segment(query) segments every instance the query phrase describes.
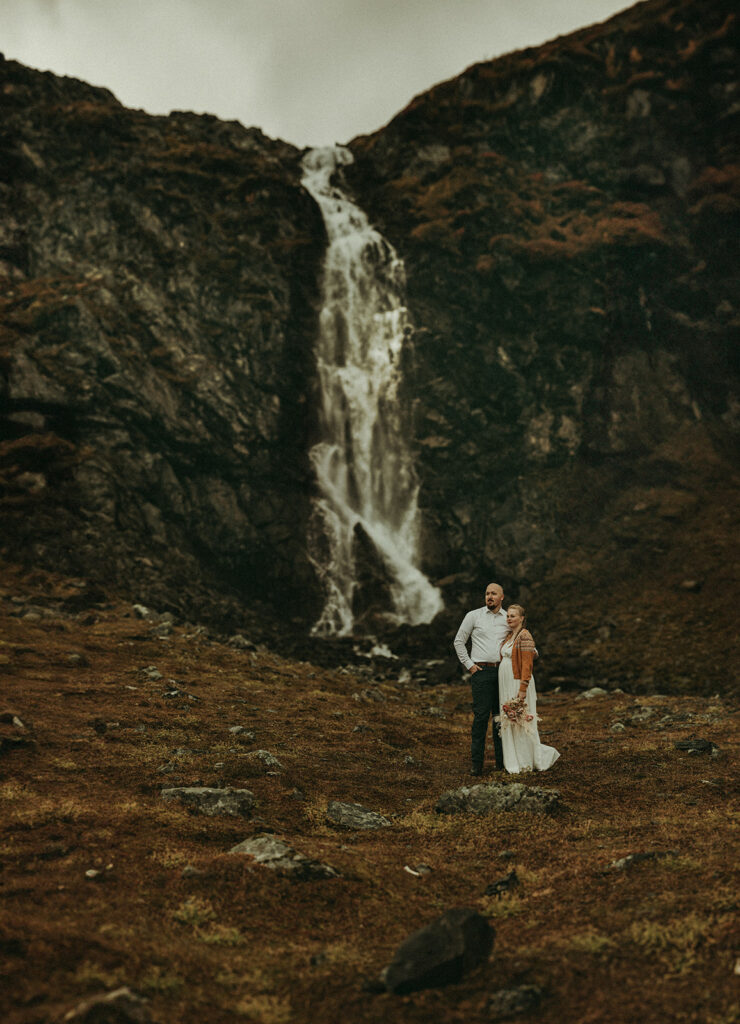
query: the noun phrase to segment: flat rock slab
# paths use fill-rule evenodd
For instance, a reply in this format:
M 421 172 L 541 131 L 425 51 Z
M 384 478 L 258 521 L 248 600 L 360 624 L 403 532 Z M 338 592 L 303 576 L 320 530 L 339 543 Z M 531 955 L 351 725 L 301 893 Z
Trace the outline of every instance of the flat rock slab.
M 255 794 L 246 789 L 195 787 L 173 787 L 162 789 L 161 796 L 166 802 L 179 801 L 195 812 L 211 816 L 218 815 L 225 815 L 239 817 L 249 817 L 256 804 Z
M 284 841 L 272 835 L 261 835 L 246 840 L 232 848 L 228 853 L 249 856 L 260 866 L 297 879 L 321 879 L 339 877 L 340 873 L 330 866 L 310 859 L 297 851 Z
M 382 815 L 355 803 L 345 803 L 337 801 L 330 801 L 327 809 L 326 820 L 331 824 L 350 829 L 368 830 L 390 826 L 391 822 Z
M 527 786 L 521 782 L 505 785 L 498 783 L 487 783 L 445 792 L 440 797 L 435 807 L 436 812 L 445 814 L 464 813 L 485 814 L 508 810 L 512 808 L 538 813 L 553 813 L 560 805 L 560 794 L 558 790 Z
M 486 919 L 472 908 L 452 908 L 426 926 L 413 933 L 401 943 L 392 961 L 381 973 L 380 982 L 390 993 L 401 994 L 427 988 L 439 987 L 460 981 L 467 972 L 488 958 L 492 948 L 495 933 Z
M 81 1003 L 65 1015 L 64 1021 L 80 1024 L 150 1024 L 152 1019 L 146 1001 L 125 986 L 109 993 L 95 996 Z

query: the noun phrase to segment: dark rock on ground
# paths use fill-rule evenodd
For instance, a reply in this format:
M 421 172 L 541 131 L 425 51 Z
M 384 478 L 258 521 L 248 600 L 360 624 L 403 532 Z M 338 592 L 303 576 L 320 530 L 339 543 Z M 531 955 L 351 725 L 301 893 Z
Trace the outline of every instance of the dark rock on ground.
M 539 813 L 552 813 L 560 807 L 560 794 L 558 790 L 527 786 L 521 783 L 484 783 L 447 792 L 441 795 L 435 807 L 436 812 L 444 814 L 464 813 L 485 814 L 508 810 L 514 808 Z
M 711 753 L 718 749 L 717 745 L 712 741 L 697 737 L 693 737 L 689 739 L 676 741 L 674 743 L 675 749 L 688 752 L 692 754 L 701 753 Z
M 515 869 L 501 879 L 489 884 L 484 891 L 485 895 L 500 897 L 518 887 L 520 883 Z
M 125 986 L 109 993 L 96 996 L 84 1001 L 64 1016 L 64 1021 L 73 1024 L 150 1024 L 152 1018 L 146 1001 Z
M 488 1020 L 495 1021 L 503 1021 L 519 1015 L 531 1013 L 539 1007 L 542 999 L 542 990 L 536 986 L 530 985 L 524 985 L 511 989 L 504 989 L 494 993 L 489 997 L 486 1006 Z
M 401 943 L 392 961 L 383 971 L 380 979 L 389 993 L 402 994 L 426 988 L 439 987 L 460 981 L 466 973 L 487 959 L 493 946 L 494 932 L 487 920 L 474 910 L 467 908 L 454 908 L 446 912 L 430 924 L 413 933 Z
M 389 826 L 391 822 L 381 814 L 363 807 L 355 803 L 347 803 L 336 801 L 329 801 L 326 818 L 329 823 L 343 828 L 360 830 L 375 829 Z
M 298 852 L 284 841 L 272 835 L 261 835 L 246 840 L 232 848 L 228 853 L 249 856 L 258 864 L 268 869 L 298 879 L 324 879 L 338 877 L 340 872 L 330 866 L 310 859 Z
M 221 815 L 249 817 L 256 804 L 256 797 L 250 790 L 244 789 L 197 787 L 171 787 L 162 790 L 161 795 L 165 802 L 179 801 L 195 812 L 210 816 Z

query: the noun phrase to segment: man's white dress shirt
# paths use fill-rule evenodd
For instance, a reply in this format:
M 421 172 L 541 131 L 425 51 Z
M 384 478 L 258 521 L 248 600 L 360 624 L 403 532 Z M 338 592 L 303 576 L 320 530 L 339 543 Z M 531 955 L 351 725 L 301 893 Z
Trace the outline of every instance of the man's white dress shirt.
M 477 662 L 500 662 L 500 645 L 509 630 L 505 611 L 500 607 L 496 613 L 484 606 L 467 613 L 461 624 L 454 641 L 455 650 L 461 663 L 468 670 Z M 470 655 L 466 646 L 469 638 L 471 642 Z

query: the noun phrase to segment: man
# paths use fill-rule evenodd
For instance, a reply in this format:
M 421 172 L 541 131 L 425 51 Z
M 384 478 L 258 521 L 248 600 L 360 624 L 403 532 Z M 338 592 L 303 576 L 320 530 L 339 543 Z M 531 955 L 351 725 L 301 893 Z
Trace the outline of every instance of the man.
M 480 776 L 483 769 L 485 742 L 490 718 L 499 714 L 498 669 L 501 643 L 509 631 L 505 612 L 502 607 L 504 596 L 503 588 L 498 583 L 489 583 L 485 593 L 485 605 L 466 614 L 455 637 L 454 646 L 459 660 L 471 675 L 473 720 L 471 731 L 471 775 Z M 495 770 L 504 770 L 502 743 L 497 726 L 494 721 L 493 734 L 495 761 Z M 467 649 L 468 639 L 471 644 L 470 655 Z

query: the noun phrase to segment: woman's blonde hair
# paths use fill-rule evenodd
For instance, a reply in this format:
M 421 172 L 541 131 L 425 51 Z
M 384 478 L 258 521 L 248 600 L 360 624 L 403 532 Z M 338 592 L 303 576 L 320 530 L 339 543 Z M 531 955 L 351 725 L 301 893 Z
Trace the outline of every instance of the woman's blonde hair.
M 526 621 L 526 612 L 523 606 L 516 604 L 511 604 L 507 610 L 507 611 L 514 610 L 519 612 L 522 619 L 521 623 L 516 631 L 510 631 L 501 643 L 515 642 L 525 625 Z

